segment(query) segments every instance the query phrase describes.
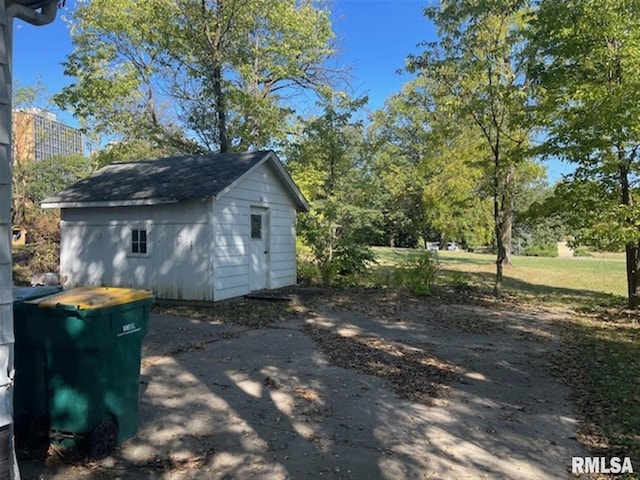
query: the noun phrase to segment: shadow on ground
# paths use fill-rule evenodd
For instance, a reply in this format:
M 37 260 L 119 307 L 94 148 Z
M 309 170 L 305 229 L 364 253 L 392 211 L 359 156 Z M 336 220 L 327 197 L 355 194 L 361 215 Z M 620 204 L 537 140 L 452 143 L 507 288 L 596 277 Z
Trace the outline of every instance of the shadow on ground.
M 152 314 L 142 362 L 139 434 L 124 443 L 115 455 L 99 462 L 62 464 L 48 468 L 33 462 L 22 462 L 23 479 L 146 478 L 177 480 L 191 478 L 333 479 L 494 478 L 572 478 L 568 472 L 572 456 L 585 454 L 575 440 L 577 425 L 568 397 L 568 389 L 553 379 L 548 370 L 559 341 L 551 313 L 542 310 L 525 312 L 497 306 L 433 303 L 382 291 L 338 293 L 314 299 L 315 308 L 297 318 L 261 329 Z

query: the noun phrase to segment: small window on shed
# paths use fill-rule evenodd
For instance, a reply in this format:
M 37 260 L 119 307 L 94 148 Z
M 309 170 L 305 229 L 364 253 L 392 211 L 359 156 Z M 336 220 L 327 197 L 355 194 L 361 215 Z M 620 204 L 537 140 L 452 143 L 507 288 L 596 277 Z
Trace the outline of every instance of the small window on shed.
M 132 229 L 131 234 L 131 253 L 136 254 L 147 254 L 147 231 L 143 229 Z
M 251 239 L 262 239 L 262 215 L 256 214 L 251 214 Z

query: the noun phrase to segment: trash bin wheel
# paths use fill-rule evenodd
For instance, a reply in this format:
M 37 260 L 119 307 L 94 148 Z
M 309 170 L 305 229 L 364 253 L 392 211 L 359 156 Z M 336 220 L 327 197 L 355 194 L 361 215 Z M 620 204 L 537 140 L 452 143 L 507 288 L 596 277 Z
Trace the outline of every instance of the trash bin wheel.
M 111 454 L 116 449 L 118 432 L 117 426 L 113 421 L 106 419 L 100 422 L 94 429 L 91 434 L 90 441 L 90 452 L 92 456 L 97 459 L 103 458 Z
M 30 425 L 31 421 L 29 414 L 23 411 L 19 411 L 14 414 L 14 432 L 16 444 L 17 448 L 22 448 L 27 444 L 27 440 L 30 429 Z

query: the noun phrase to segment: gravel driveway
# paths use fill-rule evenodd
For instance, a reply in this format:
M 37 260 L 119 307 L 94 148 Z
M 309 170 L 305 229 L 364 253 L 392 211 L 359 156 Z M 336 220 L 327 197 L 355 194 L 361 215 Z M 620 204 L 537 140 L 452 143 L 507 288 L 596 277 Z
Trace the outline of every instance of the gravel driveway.
M 569 390 L 550 375 L 551 359 L 559 344 L 553 313 L 542 310 L 515 311 L 497 306 L 389 301 L 380 303 L 330 301 L 296 319 L 259 329 L 152 314 L 143 352 L 139 432 L 110 457 L 90 464 L 54 462 L 47 467 L 22 459 L 23 479 L 68 479 L 311 479 L 550 479 L 570 478 L 571 457 L 588 455 L 576 441 L 577 422 L 569 397 Z

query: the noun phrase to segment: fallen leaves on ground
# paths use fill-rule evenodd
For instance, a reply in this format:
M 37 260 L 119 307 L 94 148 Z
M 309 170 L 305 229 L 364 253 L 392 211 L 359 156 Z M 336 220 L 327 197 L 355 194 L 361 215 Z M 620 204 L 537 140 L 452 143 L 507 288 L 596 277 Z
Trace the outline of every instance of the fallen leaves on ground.
M 187 456 L 170 453 L 165 457 L 156 457 L 144 462 L 122 462 L 114 461 L 114 457 L 109 457 L 105 460 L 95 460 L 88 457 L 80 450 L 59 447 L 51 445 L 46 453 L 46 457 L 43 461 L 48 469 L 55 469 L 61 466 L 67 466 L 72 469 L 77 467 L 82 474 L 87 470 L 91 472 L 92 478 L 100 479 L 125 478 L 127 472 L 135 472 L 154 475 L 160 473 L 176 473 L 182 471 L 194 471 L 205 467 L 215 453 L 214 448 L 208 448 L 191 452 Z
M 332 363 L 340 367 L 356 369 L 364 373 L 382 378 L 390 382 L 399 396 L 408 400 L 431 404 L 432 399 L 442 395 L 450 383 L 456 379 L 458 370 L 456 366 L 431 356 L 423 350 L 400 343 L 376 337 L 352 335 L 346 336 L 313 326 L 307 325 L 305 330 L 318 344 L 322 352 L 329 356 Z
M 202 321 L 214 323 L 222 323 L 240 325 L 255 329 L 268 328 L 287 319 L 296 317 L 305 312 L 305 308 L 294 300 L 288 301 L 273 301 L 258 299 L 239 298 L 203 305 L 195 304 L 191 305 L 187 304 L 182 305 L 174 304 L 157 304 L 152 307 L 153 314 L 172 315 Z

